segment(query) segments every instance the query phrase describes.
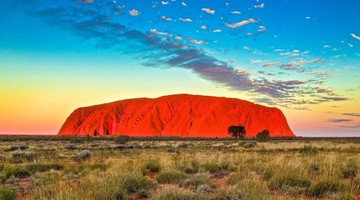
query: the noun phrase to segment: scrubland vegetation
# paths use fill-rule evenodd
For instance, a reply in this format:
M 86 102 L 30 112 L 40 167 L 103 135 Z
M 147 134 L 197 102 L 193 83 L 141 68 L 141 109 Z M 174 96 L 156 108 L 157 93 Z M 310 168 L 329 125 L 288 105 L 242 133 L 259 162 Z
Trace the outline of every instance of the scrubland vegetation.
M 0 200 L 18 199 L 85 200 L 105 200 L 140 199 L 163 200 L 197 200 L 208 199 L 213 200 L 312 199 L 324 199 L 353 200 L 360 195 L 360 155 L 360 140 L 355 139 L 309 140 L 269 140 L 265 141 L 228 139 L 198 140 L 189 141 L 185 140 L 135 140 L 128 138 L 95 139 L 87 138 L 40 139 L 36 138 L 15 138 L 2 137 L 0 141 Z

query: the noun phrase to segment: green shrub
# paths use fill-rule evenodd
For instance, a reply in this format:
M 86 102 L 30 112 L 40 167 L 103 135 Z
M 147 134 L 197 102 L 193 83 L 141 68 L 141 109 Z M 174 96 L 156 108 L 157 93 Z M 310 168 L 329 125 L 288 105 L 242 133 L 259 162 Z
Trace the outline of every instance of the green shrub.
M 245 199 L 242 191 L 235 187 L 230 187 L 232 188 L 223 188 L 218 191 L 215 193 L 213 195 L 210 199 L 213 200 L 240 200 Z
M 345 191 L 346 187 L 344 183 L 337 180 L 329 179 L 324 179 L 316 181 L 312 184 L 311 185 L 309 189 L 309 194 L 313 196 L 320 197 L 328 196 L 335 193 Z
M 12 188 L 7 186 L 0 186 L 0 199 L 3 200 L 15 200 L 15 189 Z
M 146 163 L 145 168 L 151 172 L 159 172 L 160 170 L 160 165 L 159 161 L 155 160 L 150 160 Z
M 116 144 L 125 144 L 130 141 L 130 137 L 128 136 L 119 136 L 115 138 L 114 141 Z
M 199 186 L 200 185 L 209 184 L 210 182 L 210 178 L 209 174 L 202 172 L 203 173 L 199 173 L 194 176 L 191 181 L 191 186 L 192 184 L 195 188 Z
M 175 171 L 175 170 L 173 171 L 168 171 L 160 172 L 156 178 L 159 183 L 166 184 L 178 184 L 182 182 L 184 180 L 188 178 L 188 175 L 180 171 Z
M 221 170 L 221 166 L 218 163 L 214 162 L 207 162 L 203 164 L 202 163 L 201 168 L 202 168 L 211 173 L 213 173 L 217 172 Z
M 96 170 L 98 169 L 102 171 L 106 171 L 108 168 L 109 167 L 108 164 L 102 163 L 96 163 L 88 165 L 88 168 L 91 170 Z
M 9 177 L 14 176 L 16 178 L 25 178 L 30 176 L 33 174 L 30 171 L 21 167 L 10 167 L 12 168 L 8 168 L 5 170 L 5 174 L 6 178 L 11 178 Z
M 200 194 L 192 192 L 192 191 L 181 188 L 180 188 L 173 186 L 167 186 L 169 187 L 165 187 L 155 192 L 153 196 L 149 199 L 154 200 L 205 200 L 205 198 Z
M 227 181 L 227 183 L 231 185 L 235 185 L 242 181 L 249 176 L 249 173 L 244 171 L 239 171 L 241 172 L 231 174 L 228 178 Z
M 269 182 L 269 188 L 274 189 L 280 189 L 281 191 L 293 194 L 301 193 L 305 191 L 309 187 L 311 183 L 309 179 L 305 177 L 300 176 L 295 173 L 288 173 L 286 174 L 277 174 L 272 177 Z
M 150 195 L 149 191 L 145 189 L 141 189 L 137 191 L 137 195 L 141 198 L 149 197 Z
M 249 200 L 258 200 L 271 199 L 270 194 L 266 185 L 263 181 L 255 177 L 250 177 L 252 178 L 246 178 L 237 183 L 236 186 L 233 186 L 228 188 L 224 188 L 217 192 L 212 199 L 217 200 L 236 200 L 240 199 Z
M 39 185 L 49 185 L 58 183 L 58 182 L 60 179 L 60 175 L 56 173 L 50 172 L 45 172 L 40 178 L 36 179 L 36 184 Z
M 349 160 L 343 165 L 341 165 L 340 170 L 340 176 L 343 178 L 353 178 L 357 176 L 358 172 L 358 167 L 357 163 L 353 160 Z
M 310 145 L 307 145 L 303 146 L 303 147 L 299 149 L 299 153 L 304 154 L 313 154 L 318 153 L 318 149 L 317 148 Z
M 44 172 L 50 170 L 61 170 L 63 169 L 63 165 L 62 164 L 54 163 L 34 163 L 26 166 L 25 169 L 31 172 L 31 173 L 40 172 Z
M 153 187 L 153 183 L 148 179 L 140 174 L 130 174 L 125 177 L 124 185 L 124 189 L 125 189 L 129 192 L 136 192 L 142 189 L 147 190 Z

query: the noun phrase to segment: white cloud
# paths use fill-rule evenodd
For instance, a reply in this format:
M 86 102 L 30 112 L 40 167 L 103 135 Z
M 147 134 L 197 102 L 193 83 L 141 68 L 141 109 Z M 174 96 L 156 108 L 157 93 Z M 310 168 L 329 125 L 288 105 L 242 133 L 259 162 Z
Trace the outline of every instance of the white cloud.
M 140 14 L 139 11 L 138 11 L 134 9 L 130 11 L 129 10 L 129 15 L 134 16 L 138 16 Z
M 350 34 L 352 37 L 358 40 L 360 40 L 360 36 L 358 36 L 352 33 L 353 34 Z
M 259 26 L 258 31 L 258 32 L 262 32 L 266 31 L 266 27 L 264 26 Z
M 264 5 L 266 4 L 262 3 L 258 5 L 253 6 L 255 7 L 253 8 L 264 8 L 266 6 Z
M 181 5 L 184 6 L 189 6 L 184 2 L 182 2 Z
M 168 36 L 169 34 L 165 32 L 161 32 L 156 29 L 150 29 L 150 33 L 151 32 L 155 34 L 164 36 Z
M 164 16 L 161 16 L 161 20 L 166 21 L 172 21 L 172 19 L 168 17 Z
M 239 11 L 231 11 L 231 14 L 241 14 L 241 12 Z
M 265 61 L 262 60 L 251 60 L 251 64 L 261 63 Z
M 207 43 L 203 40 L 197 40 L 189 38 L 187 40 L 192 43 L 202 45 L 200 44 L 204 44 Z
M 305 18 L 305 19 L 310 20 L 312 18 L 308 16 L 306 17 Z
M 161 1 L 162 6 L 163 5 L 165 5 L 169 4 L 169 1 Z
M 249 20 L 244 20 L 240 22 L 238 22 L 234 24 L 232 24 L 226 23 L 224 24 L 230 28 L 235 28 L 243 26 L 251 23 L 255 23 L 257 21 L 252 18 L 247 19 Z
M 188 18 L 180 18 L 181 21 L 186 22 L 192 22 L 192 19 Z
M 206 25 L 202 25 L 201 28 L 201 29 L 206 30 L 207 28 L 207 26 Z
M 201 10 L 209 14 L 215 14 L 215 10 L 212 10 L 208 8 L 202 8 Z
M 267 67 L 280 65 L 280 63 L 278 62 L 268 62 L 263 64 L 262 63 L 262 67 Z
M 175 36 L 175 38 L 177 41 L 181 41 L 182 39 L 183 38 L 179 36 Z
M 218 33 L 223 31 L 220 29 L 216 29 L 212 31 L 215 33 Z

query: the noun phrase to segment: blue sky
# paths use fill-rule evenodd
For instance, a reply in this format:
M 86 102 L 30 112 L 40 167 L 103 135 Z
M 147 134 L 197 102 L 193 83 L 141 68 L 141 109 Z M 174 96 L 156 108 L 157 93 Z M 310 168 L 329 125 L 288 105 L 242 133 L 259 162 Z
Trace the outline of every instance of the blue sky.
M 17 95 L 21 96 L 29 87 L 39 89 L 37 100 L 51 98 L 54 91 L 61 91 L 61 96 L 74 96 L 67 104 L 53 100 L 56 107 L 63 108 L 46 128 L 39 129 L 27 126 L 23 128 L 14 128 L 11 122 L 6 122 L 0 132 L 54 132 L 71 110 L 79 106 L 116 100 L 129 97 L 156 96 L 174 93 L 193 93 L 209 95 L 234 97 L 281 108 L 285 113 L 292 128 L 301 135 L 325 134 L 335 135 L 341 132 L 352 135 L 358 135 L 360 127 L 360 119 L 357 115 L 360 111 L 360 70 L 359 66 L 360 52 L 360 2 L 355 0 L 337 1 L 284 0 L 274 1 L 249 0 L 239 1 L 165 1 L 120 0 L 116 1 L 98 0 L 66 0 L 62 1 L 34 0 L 23 2 L 5 0 L 0 2 L 0 55 L 3 59 L 0 63 L 0 70 L 3 88 L 0 94 L 8 100 Z M 40 115 L 27 117 L 30 124 L 34 118 L 39 119 L 32 124 L 40 123 L 49 114 L 45 111 Z M 26 100 L 25 98 L 11 105 L 15 108 Z M 25 116 L 12 114 L 14 121 Z M 86 92 L 82 94 L 75 91 L 74 87 Z M 38 106 L 38 102 L 33 103 L 28 106 Z M 136 81 L 130 80 L 129 77 L 136 77 Z M 316 115 L 316 120 L 307 120 Z M 5 118 L 8 113 L 4 113 L 1 118 Z M 309 128 L 303 128 L 309 122 Z

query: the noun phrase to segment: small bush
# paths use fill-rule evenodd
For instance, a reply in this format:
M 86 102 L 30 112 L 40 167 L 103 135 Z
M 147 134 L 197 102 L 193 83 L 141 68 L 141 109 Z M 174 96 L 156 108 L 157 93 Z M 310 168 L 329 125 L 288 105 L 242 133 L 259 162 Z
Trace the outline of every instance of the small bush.
M 77 148 L 78 147 L 74 144 L 66 144 L 64 147 L 64 149 L 72 150 Z
M 204 170 L 211 172 L 209 173 L 214 173 L 221 170 L 221 166 L 218 163 L 214 162 L 207 162 L 203 164 L 202 163 L 201 168 L 206 169 Z
M 92 155 L 91 151 L 87 150 L 82 150 L 84 151 L 79 152 L 78 157 L 80 157 L 78 158 L 82 160 L 89 159 Z
M 168 147 L 167 150 L 167 152 L 171 153 L 175 153 L 176 152 L 176 148 L 174 147 Z
M 72 143 L 84 143 L 85 142 L 85 138 L 81 137 L 74 137 L 70 138 L 69 142 Z
M 24 150 L 29 148 L 29 146 L 24 144 L 23 144 L 19 146 L 20 150 Z
M 160 170 L 160 164 L 158 160 L 150 160 L 146 163 L 145 168 L 151 172 L 159 172 Z
M 192 184 L 195 188 L 199 186 L 200 185 L 209 184 L 210 182 L 210 178 L 209 174 L 205 173 L 199 173 L 195 175 L 191 181 L 191 186 Z
M 250 176 L 249 175 L 247 172 L 243 171 L 236 173 L 230 175 L 227 180 L 227 183 L 231 185 L 235 185 L 242 181 L 246 178 Z
M 12 188 L 7 186 L 0 186 L 0 199 L 3 200 L 15 200 L 15 189 Z
M 270 134 L 269 130 L 266 129 L 260 132 L 256 135 L 256 139 L 260 140 L 261 141 L 268 140 L 266 139 L 270 138 Z
M 125 177 L 124 188 L 125 189 L 129 192 L 136 192 L 142 190 L 146 190 L 150 189 L 153 185 L 150 180 L 140 174 L 130 174 Z
M 8 150 L 10 151 L 14 151 L 19 149 L 20 147 L 17 145 L 13 145 L 9 147 Z
M 137 195 L 141 198 L 145 198 L 150 196 L 150 194 L 148 190 L 144 189 L 139 189 L 141 190 L 137 191 Z
M 303 146 L 303 147 L 299 149 L 299 153 L 304 154 L 313 154 L 318 153 L 318 149 L 317 148 L 310 145 L 307 145 Z
M 37 154 L 36 154 L 32 152 L 25 152 L 18 150 L 15 151 L 11 153 L 11 154 L 13 158 L 16 163 L 20 162 L 23 158 L 24 159 L 30 162 L 35 160 L 34 159 L 36 158 Z
M 343 178 L 353 178 L 357 176 L 358 172 L 358 167 L 357 163 L 353 160 L 350 160 L 345 163 L 345 164 L 341 166 L 340 171 L 340 176 Z
M 115 138 L 114 141 L 116 144 L 125 144 L 130 141 L 130 137 L 128 136 L 119 136 Z
M 270 179 L 269 183 L 269 187 L 273 189 L 279 189 L 283 191 L 284 192 L 293 193 L 291 194 L 297 193 L 301 193 L 305 191 L 310 185 L 311 182 L 308 178 L 299 176 L 295 173 L 289 173 L 287 174 L 277 174 Z
M 200 194 L 195 193 L 189 190 L 184 189 L 173 186 L 167 186 L 169 187 L 165 187 L 159 190 L 152 196 L 151 200 L 205 200 L 205 198 Z
M 5 174 L 6 178 L 9 178 L 13 176 L 16 178 L 25 178 L 31 176 L 32 174 L 29 170 L 19 167 L 12 167 L 14 168 L 9 168 L 5 170 Z
M 256 143 L 250 142 L 246 143 L 242 146 L 245 148 L 252 148 L 256 146 Z
M 50 170 L 61 170 L 63 169 L 63 165 L 62 164 L 54 163 L 34 163 L 26 166 L 25 169 L 33 173 L 38 172 L 44 172 Z
M 160 173 L 159 173 L 156 179 L 157 179 L 158 182 L 164 184 L 179 184 L 184 180 L 188 178 L 188 175 L 180 171 L 165 171 Z
M 196 187 L 196 191 L 199 193 L 207 193 L 212 191 L 212 189 L 210 185 L 206 184 L 202 184 L 200 185 L 199 185 Z
M 224 188 L 218 191 L 212 196 L 211 200 L 240 200 L 245 199 L 244 196 L 243 192 L 237 188 L 235 187 L 231 187 L 233 188 Z
M 187 148 L 188 146 L 188 144 L 184 143 L 182 143 L 177 146 L 180 148 Z
M 315 182 L 310 186 L 309 190 L 309 194 L 316 197 L 323 197 L 331 195 L 335 193 L 344 191 L 346 188 L 345 184 L 337 180 L 329 179 L 323 179 Z

